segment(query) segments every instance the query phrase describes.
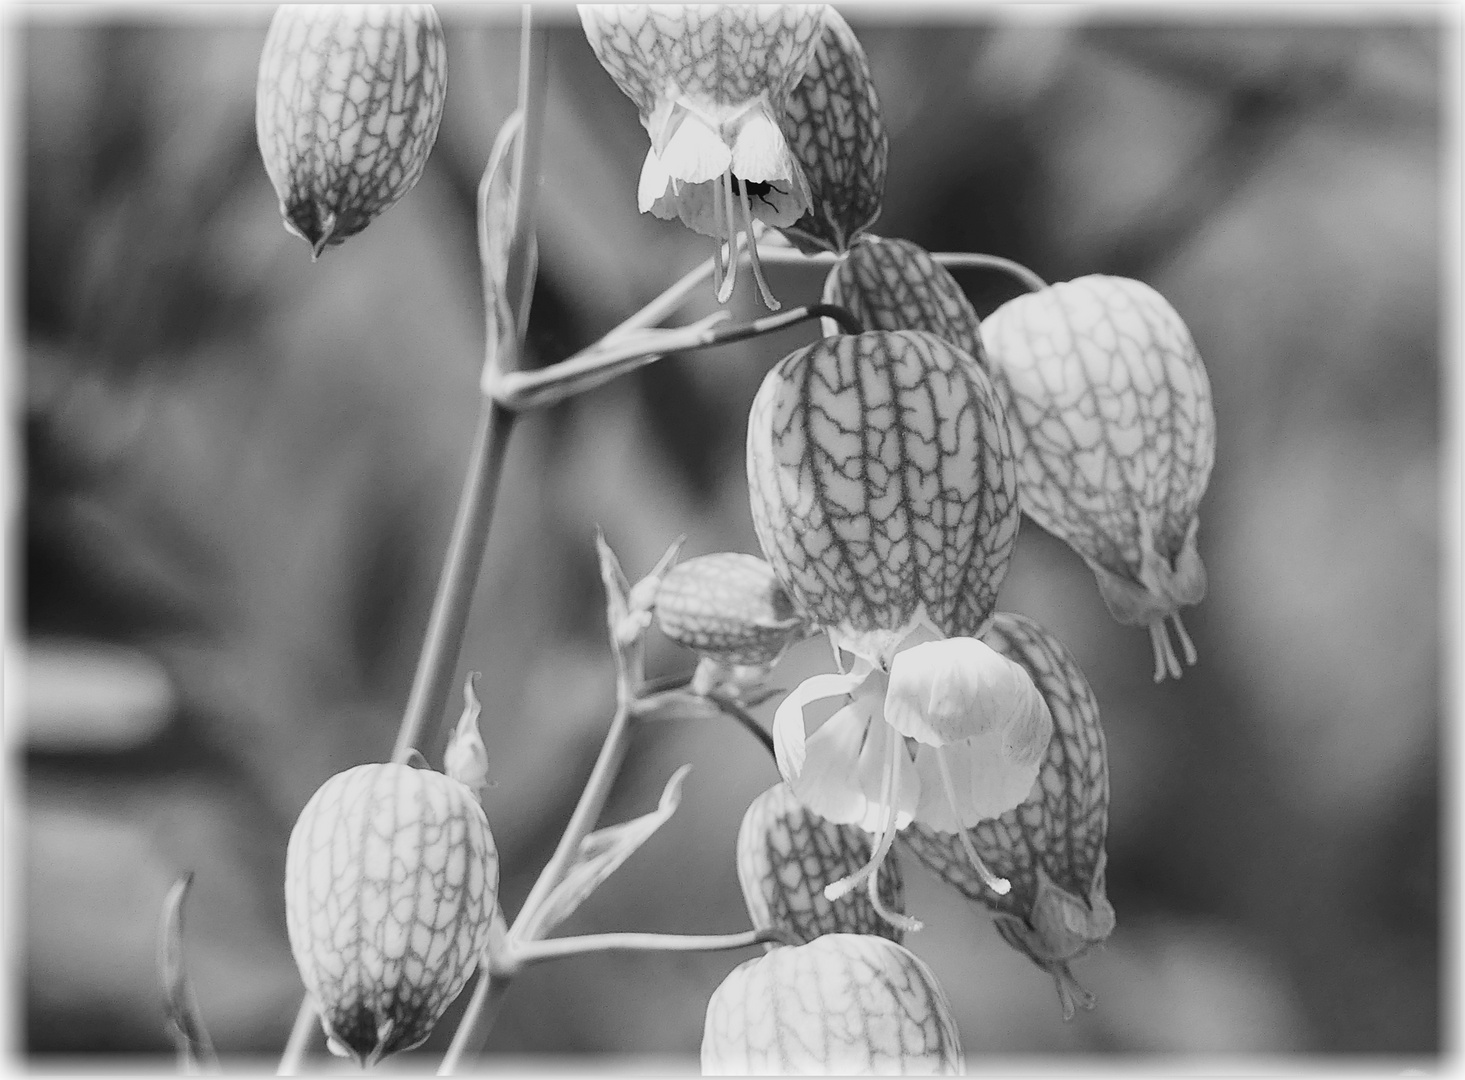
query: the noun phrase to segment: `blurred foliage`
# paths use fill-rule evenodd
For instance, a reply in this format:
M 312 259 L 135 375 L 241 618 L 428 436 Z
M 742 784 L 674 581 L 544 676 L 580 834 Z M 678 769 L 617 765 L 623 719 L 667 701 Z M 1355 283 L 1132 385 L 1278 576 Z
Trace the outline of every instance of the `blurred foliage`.
M 1083 564 L 1028 523 L 1000 605 L 1036 617 L 1069 644 L 1098 692 L 1113 760 L 1109 887 L 1120 923 L 1106 949 L 1076 965 L 1100 1006 L 1065 1027 L 1049 981 L 1000 941 L 983 914 L 912 866 L 908 903 L 929 925 L 913 942 L 950 992 L 971 1061 L 1014 1052 L 1437 1052 L 1441 1046 L 1440 518 L 1445 14 L 1204 22 L 944 13 L 918 25 L 854 8 L 892 134 L 887 204 L 876 230 L 940 250 L 987 251 L 1022 260 L 1053 281 L 1095 272 L 1142 277 L 1186 317 L 1214 381 L 1221 447 L 1200 530 L 1212 591 L 1188 621 L 1202 657 L 1178 684 L 1152 685 L 1146 635 L 1111 623 Z M 179 871 L 196 871 L 188 928 L 189 967 L 222 1053 L 277 1053 L 300 998 L 283 926 L 284 840 L 304 800 L 333 771 L 387 754 L 410 680 L 472 431 L 481 331 L 471 198 L 491 141 L 515 98 L 516 9 L 448 9 L 450 90 L 440 140 L 421 184 L 401 205 L 318 263 L 282 227 L 253 139 L 254 78 L 269 10 L 220 9 L 209 16 L 50 15 L 32 7 L 17 23 L 23 235 L 24 622 L 30 644 L 23 836 L 23 1038 L 29 1052 L 167 1052 L 152 952 L 160 902 Z M 634 577 L 685 531 L 687 554 L 754 549 L 742 469 L 745 410 L 766 368 L 814 332 L 809 328 L 664 363 L 519 425 L 461 665 L 479 671 L 507 909 L 515 910 L 563 824 L 609 717 L 611 677 L 592 542 L 598 523 Z M 554 31 L 531 362 L 550 362 L 588 343 L 708 253 L 700 237 L 634 212 L 644 133 L 571 22 Z M 746 927 L 732 859 L 742 809 L 775 775 L 761 748 L 734 727 L 699 721 L 640 732 L 608 820 L 644 813 L 678 764 L 694 764 L 678 815 L 564 929 L 724 932 Z M 534 968 L 513 986 L 489 1045 L 496 1052 L 696 1054 L 706 998 L 737 956 L 596 956 Z M 1013 294 L 1007 280 L 967 271 L 962 279 L 982 313 Z M 816 296 L 819 272 L 777 267 L 772 286 L 787 301 Z M 77 642 L 131 651 L 137 671 L 91 661 Z M 656 671 L 686 670 L 691 660 L 664 642 L 652 651 Z M 803 649 L 778 677 L 790 686 L 820 660 Z M 711 311 L 710 287 L 686 304 L 684 320 Z M 443 1047 L 460 1004 L 426 1049 Z

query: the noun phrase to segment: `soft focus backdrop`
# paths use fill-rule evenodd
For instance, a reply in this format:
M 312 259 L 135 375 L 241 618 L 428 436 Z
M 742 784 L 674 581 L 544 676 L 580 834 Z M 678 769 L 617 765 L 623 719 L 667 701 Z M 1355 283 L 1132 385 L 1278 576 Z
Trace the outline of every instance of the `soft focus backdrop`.
M 930 10 L 914 25 L 889 8 L 849 11 L 871 59 L 892 142 L 882 235 L 1018 258 L 1052 281 L 1097 272 L 1141 277 L 1186 318 L 1214 383 L 1220 447 L 1199 534 L 1211 595 L 1185 617 L 1202 659 L 1179 683 L 1153 684 L 1147 635 L 1112 623 L 1079 557 L 1027 522 L 999 606 L 1037 617 L 1074 651 L 1100 698 L 1112 762 L 1108 887 L 1119 925 L 1107 947 L 1075 966 L 1100 1005 L 1065 1026 L 1050 981 L 1000 940 L 986 916 L 906 859 L 909 905 L 929 926 L 910 940 L 952 995 L 971 1065 L 1007 1054 L 1435 1052 L 1442 1046 L 1441 685 L 1442 205 L 1450 117 L 1445 16 L 1122 22 L 1077 12 Z M 333 771 L 387 755 L 410 680 L 471 436 L 482 337 L 471 200 L 493 136 L 514 102 L 518 10 L 450 8 L 447 116 L 423 181 L 401 204 L 319 263 L 282 227 L 253 136 L 255 73 L 270 8 L 12 15 L 18 93 L 14 209 L 23 444 L 23 815 L 7 867 L 22 905 L 13 969 L 26 1053 L 166 1053 L 152 950 L 161 900 L 181 870 L 197 872 L 186 925 L 189 962 L 214 1040 L 225 1053 L 277 1054 L 300 998 L 283 926 L 282 875 L 288 829 L 309 795 Z M 461 666 L 480 670 L 505 905 L 514 912 L 567 817 L 609 717 L 612 686 L 592 537 L 599 524 L 634 578 L 683 532 L 687 554 L 756 549 L 742 468 L 746 410 L 765 370 L 816 332 L 807 325 L 774 338 L 669 360 L 518 426 Z M 549 363 L 588 343 L 708 254 L 705 241 L 634 208 L 645 135 L 564 9 L 555 12 L 531 362 Z M 613 821 L 649 810 L 674 767 L 694 764 L 677 816 L 563 929 L 725 932 L 746 927 L 732 856 L 743 807 L 777 775 L 757 743 L 731 725 L 699 721 L 641 732 L 607 813 Z M 604 956 L 540 966 L 516 981 L 489 1044 L 498 1054 L 653 1054 L 692 1069 L 708 994 L 744 954 Z M 774 268 L 773 288 L 787 302 L 816 297 L 820 270 Z M 1000 276 L 961 275 L 982 314 L 1016 292 Z M 794 654 L 777 681 L 789 687 L 820 661 L 818 649 Z M 692 659 L 661 641 L 653 672 L 685 671 Z M 709 285 L 680 312 L 684 321 L 713 310 Z M 747 277 L 734 306 L 754 314 Z M 428 1046 L 443 1047 L 461 1004 Z

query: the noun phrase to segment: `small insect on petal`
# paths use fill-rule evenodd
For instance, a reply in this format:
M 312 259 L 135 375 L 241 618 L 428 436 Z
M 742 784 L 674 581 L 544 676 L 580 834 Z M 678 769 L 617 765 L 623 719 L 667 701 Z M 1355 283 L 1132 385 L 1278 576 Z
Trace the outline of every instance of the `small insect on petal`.
M 1020 615 L 998 612 L 985 639 L 992 648 L 1027 670 L 1046 702 L 1053 721 L 1053 734 L 1031 795 L 1016 808 L 967 830 L 965 838 L 987 866 L 1011 884 L 1010 892 L 996 893 L 974 868 L 960 836 L 936 831 L 918 822 L 902 835 L 919 859 L 964 894 L 991 909 L 1002 937 L 1054 977 L 1066 1017 L 1073 1014 L 1074 1001 L 1091 1008 L 1094 999 L 1075 982 L 1068 964 L 1108 937 L 1114 926 L 1114 913 L 1105 894 L 1104 872 L 1109 788 L 1105 747 L 1096 698 L 1069 651 L 1037 623 Z
M 904 239 L 863 236 L 830 271 L 824 284 L 823 301 L 847 308 L 866 329 L 927 331 L 958 347 L 986 370 L 987 364 L 981 333 L 981 320 L 955 278 L 924 249 Z
M 879 914 L 865 890 L 855 891 L 835 902 L 827 899 L 824 886 L 856 872 L 869 861 L 872 851 L 870 833 L 856 827 L 832 823 L 802 806 L 789 787 L 781 782 L 754 799 L 744 816 L 737 840 L 737 871 L 753 926 L 784 928 L 804 943 L 829 933 L 877 934 L 899 942 L 904 932 Z M 878 885 L 881 902 L 888 911 L 903 912 L 903 884 L 897 859 L 888 856 L 880 866 Z
M 488 939 L 498 888 L 498 856 L 486 817 L 474 794 L 460 782 L 430 770 L 391 763 L 359 765 L 327 780 L 303 809 L 288 842 L 285 884 L 288 936 L 303 982 L 318 1011 L 327 1038 L 367 1068 L 388 1054 L 420 1045 L 472 974 Z
M 1186 326 L 1168 302 L 1145 283 L 1094 274 L 1008 301 L 981 324 L 995 385 L 1005 405 L 1016 453 L 1022 509 L 1043 527 L 1068 543 L 1092 568 L 1109 611 L 1122 624 L 1149 627 L 1155 656 L 1155 680 L 1182 672 L 1167 632 L 1166 621 L 1171 621 L 1188 664 L 1197 660 L 1178 611 L 1203 599 L 1207 582 L 1196 544 L 1197 513 L 1215 458 L 1215 420 L 1208 377 Z
M 888 153 L 888 141 L 868 60 L 855 34 L 835 9 L 826 7 L 822 31 L 804 77 L 790 94 L 780 126 L 803 170 L 810 192 L 810 208 L 795 222 L 781 230 L 800 250 L 844 252 L 859 234 L 877 219 L 882 208 Z
M 419 180 L 438 132 L 446 94 L 446 48 L 443 28 L 433 8 L 426 5 L 286 5 L 276 11 L 261 55 L 256 98 L 256 124 L 259 147 L 288 229 L 308 241 L 314 256 L 363 230 L 372 220 L 400 200 Z
M 725 664 L 755 666 L 774 663 L 791 643 L 806 635 L 804 622 L 766 561 L 751 555 L 727 552 L 697 557 L 675 565 L 660 582 L 654 602 L 655 617 L 662 631 L 673 640 Z
M 943 636 L 975 636 L 988 618 L 1016 540 L 1018 517 L 1015 468 L 1005 418 L 985 372 L 961 350 L 928 332 L 874 331 L 826 338 L 789 355 L 768 373 L 751 407 L 748 432 L 748 476 L 754 526 L 765 555 L 796 605 L 818 626 L 847 633 L 872 632 L 902 639 L 922 610 Z
M 946 995 L 928 966 L 903 946 L 880 936 L 841 933 L 822 936 L 805 945 L 777 947 L 733 970 L 709 999 L 701 1051 L 702 1071 L 707 1075 L 851 1075 L 962 1074 L 965 1066 L 957 1028 Z

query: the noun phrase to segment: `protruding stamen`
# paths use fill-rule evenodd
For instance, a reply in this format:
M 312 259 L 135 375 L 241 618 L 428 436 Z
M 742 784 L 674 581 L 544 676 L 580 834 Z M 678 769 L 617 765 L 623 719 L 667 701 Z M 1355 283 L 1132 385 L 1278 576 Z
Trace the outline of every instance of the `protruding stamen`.
M 870 901 L 877 915 L 886 922 L 906 932 L 917 932 L 923 929 L 923 923 L 915 917 L 888 909 L 880 896 L 879 883 L 879 874 L 875 873 L 868 878 L 867 885 Z
M 1150 622 L 1149 628 L 1155 660 L 1154 682 L 1162 682 L 1167 674 L 1178 679 L 1182 673 L 1182 669 L 1169 638 L 1163 618 Z
M 1071 1021 L 1075 1013 L 1075 1005 L 1087 1011 L 1094 1010 L 1096 1003 L 1095 996 L 1079 984 L 1073 975 L 1066 962 L 1059 962 L 1050 969 L 1055 982 L 1065 1022 Z
M 965 853 L 985 886 L 1000 897 L 1010 892 L 1011 886 L 1010 882 L 993 874 L 977 853 L 965 829 L 961 827 L 961 816 L 957 809 L 957 802 L 954 785 L 947 762 L 941 748 L 937 747 L 934 751 L 943 788 L 958 826 L 957 835 Z
M 1198 654 L 1194 644 L 1185 628 L 1178 612 L 1173 612 L 1171 617 L 1182 646 L 1187 665 L 1194 666 L 1198 658 Z
M 717 231 L 728 238 L 729 253 L 727 273 L 717 293 L 719 303 L 726 303 L 731 297 L 734 290 L 740 256 L 737 247 L 737 229 L 732 189 L 732 176 L 730 170 L 726 170 L 719 179 L 714 198 L 718 206 Z
M 723 219 L 723 203 L 720 197 L 720 193 L 715 193 L 713 201 L 714 227 L 713 281 L 715 294 L 720 297 L 725 274 L 723 263 L 723 237 L 726 231 Z
M 904 753 L 899 734 L 893 728 L 886 725 L 889 732 L 886 751 L 886 766 L 881 787 L 881 803 L 884 808 L 878 842 L 869 860 L 856 871 L 826 886 L 823 893 L 832 904 L 846 896 L 876 872 L 891 848 L 897 831 L 896 824 L 897 816 L 894 799 L 898 766 L 897 753 Z
M 750 262 L 757 286 L 765 306 L 771 311 L 779 310 L 781 305 L 772 295 L 762 271 L 758 253 L 757 239 L 753 227 L 754 221 L 748 191 L 748 181 L 740 180 L 739 189 L 744 219 L 743 224 L 747 234 Z

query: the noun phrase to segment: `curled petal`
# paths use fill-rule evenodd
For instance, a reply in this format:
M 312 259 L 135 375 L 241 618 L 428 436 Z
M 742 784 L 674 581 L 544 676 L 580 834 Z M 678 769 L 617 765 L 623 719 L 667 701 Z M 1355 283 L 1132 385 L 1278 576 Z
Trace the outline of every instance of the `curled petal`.
M 867 811 L 867 800 L 859 785 L 861 753 L 871 719 L 871 708 L 868 702 L 857 701 L 840 710 L 807 739 L 804 766 L 796 773 L 784 772 L 785 778 L 801 803 L 821 816 L 838 823 L 856 823 L 864 821 Z
M 776 758 L 781 772 L 786 776 L 799 773 L 804 767 L 806 748 L 803 709 L 813 701 L 852 693 L 863 680 L 864 675 L 828 673 L 808 678 L 787 695 L 776 710 L 773 725 L 773 734 Z
M 949 745 L 992 731 L 1005 732 L 1022 723 L 1039 707 L 1046 708 L 1032 679 L 1023 668 L 973 637 L 923 642 L 898 652 L 892 660 L 885 706 L 885 720 L 903 734 L 931 746 Z
M 1047 706 L 1038 698 L 1038 707 L 1010 731 L 995 729 L 960 742 L 939 747 L 921 746 L 916 750 L 915 767 L 920 779 L 920 798 L 915 818 L 940 832 L 956 832 L 987 819 L 996 818 L 1024 802 L 1033 790 L 1052 731 L 1052 721 Z

